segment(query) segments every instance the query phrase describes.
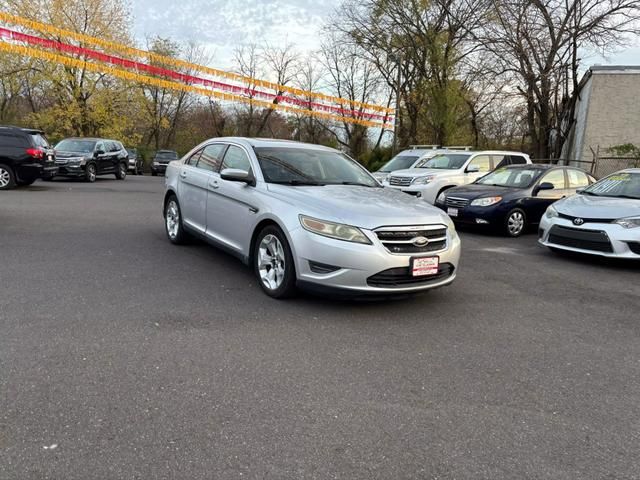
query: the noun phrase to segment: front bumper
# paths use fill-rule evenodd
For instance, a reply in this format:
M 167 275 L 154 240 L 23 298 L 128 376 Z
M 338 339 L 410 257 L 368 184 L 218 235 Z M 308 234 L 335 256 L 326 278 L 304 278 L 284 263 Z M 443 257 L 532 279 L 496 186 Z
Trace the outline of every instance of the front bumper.
M 153 165 L 152 163 L 151 167 L 151 171 L 154 173 L 160 173 L 164 174 L 165 173 L 167 168 L 167 164 L 163 164 Z
M 439 208 L 449 215 L 452 220 L 457 224 L 473 226 L 492 226 L 499 225 L 504 219 L 507 213 L 494 206 L 486 207 L 480 207 L 468 205 L 463 207 L 454 208 L 457 214 L 454 215 L 450 208 L 440 202 L 436 202 L 435 206 Z
M 612 258 L 619 258 L 640 260 L 640 228 L 632 229 L 627 229 L 619 225 L 611 223 L 585 223 L 581 226 L 577 226 L 569 220 L 557 217 L 549 219 L 543 215 L 538 231 L 539 243 L 547 247 L 573 252 Z
M 340 290 L 357 294 L 389 294 L 419 292 L 452 284 L 456 276 L 460 255 L 460 239 L 454 229 L 448 227 L 446 245 L 444 249 L 427 253 L 405 254 L 391 254 L 372 231 L 362 230 L 372 240 L 372 245 L 359 244 L 327 238 L 307 231 L 300 227 L 290 232 L 295 257 L 298 280 L 301 285 L 309 285 L 324 290 Z M 439 257 L 440 271 L 434 275 L 419 277 L 411 277 L 410 267 L 411 257 Z M 312 270 L 312 265 L 339 267 L 337 270 L 321 273 Z
M 76 177 L 83 177 L 85 174 L 85 170 L 84 165 L 78 164 L 62 164 L 57 166 L 58 170 L 56 174 L 57 176 Z

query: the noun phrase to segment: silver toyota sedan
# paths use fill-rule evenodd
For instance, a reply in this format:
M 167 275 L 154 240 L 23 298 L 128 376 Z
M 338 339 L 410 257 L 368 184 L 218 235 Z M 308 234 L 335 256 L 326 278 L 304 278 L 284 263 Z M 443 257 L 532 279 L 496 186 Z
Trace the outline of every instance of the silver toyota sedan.
M 166 191 L 163 205 L 166 233 L 172 243 L 181 244 L 190 236 L 196 236 L 238 257 L 253 268 L 265 293 L 276 298 L 290 297 L 298 287 L 329 293 L 338 290 L 349 295 L 417 292 L 450 284 L 456 276 L 460 253 L 460 240 L 449 217 L 438 209 L 400 191 L 384 188 L 358 163 L 339 151 L 326 147 L 289 141 L 241 138 L 215 138 L 200 144 L 181 159 L 170 163 L 166 172 Z

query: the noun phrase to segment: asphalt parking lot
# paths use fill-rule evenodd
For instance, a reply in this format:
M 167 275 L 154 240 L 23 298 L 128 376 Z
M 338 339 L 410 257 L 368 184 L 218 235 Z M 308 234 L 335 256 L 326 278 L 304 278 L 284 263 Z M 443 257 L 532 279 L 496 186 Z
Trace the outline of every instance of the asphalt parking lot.
M 352 303 L 303 295 L 291 301 L 276 301 L 263 295 L 250 270 L 231 257 L 201 243 L 176 248 L 166 240 L 161 215 L 163 178 L 129 177 L 123 182 L 105 178 L 91 184 L 58 181 L 0 193 L 0 479 L 221 479 L 232 478 L 287 479 L 568 479 L 640 479 L 640 266 L 555 255 L 537 246 L 534 233 L 515 240 L 463 231 L 463 258 L 457 281 L 450 287 L 401 300 Z

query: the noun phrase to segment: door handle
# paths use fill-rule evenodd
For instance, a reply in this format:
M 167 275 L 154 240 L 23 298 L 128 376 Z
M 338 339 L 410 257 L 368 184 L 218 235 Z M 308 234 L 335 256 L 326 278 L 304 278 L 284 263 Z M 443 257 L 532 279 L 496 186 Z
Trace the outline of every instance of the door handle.
M 184 179 L 185 178 L 187 177 L 187 173 L 186 171 L 182 171 L 180 174 L 180 177 Z
M 215 189 L 219 188 L 219 184 L 217 180 L 211 180 L 213 181 L 209 181 L 208 186 L 214 189 Z

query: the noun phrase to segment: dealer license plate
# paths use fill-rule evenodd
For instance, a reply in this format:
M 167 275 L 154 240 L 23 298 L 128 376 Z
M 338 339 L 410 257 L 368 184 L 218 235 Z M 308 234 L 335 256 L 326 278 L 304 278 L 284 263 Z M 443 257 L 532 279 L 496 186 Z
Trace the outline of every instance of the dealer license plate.
M 412 276 L 421 276 L 434 275 L 438 273 L 439 267 L 439 257 L 420 257 L 418 258 L 413 258 L 411 264 Z
M 458 209 L 456 208 L 448 208 L 447 211 L 448 215 L 452 217 L 457 217 L 458 215 Z

